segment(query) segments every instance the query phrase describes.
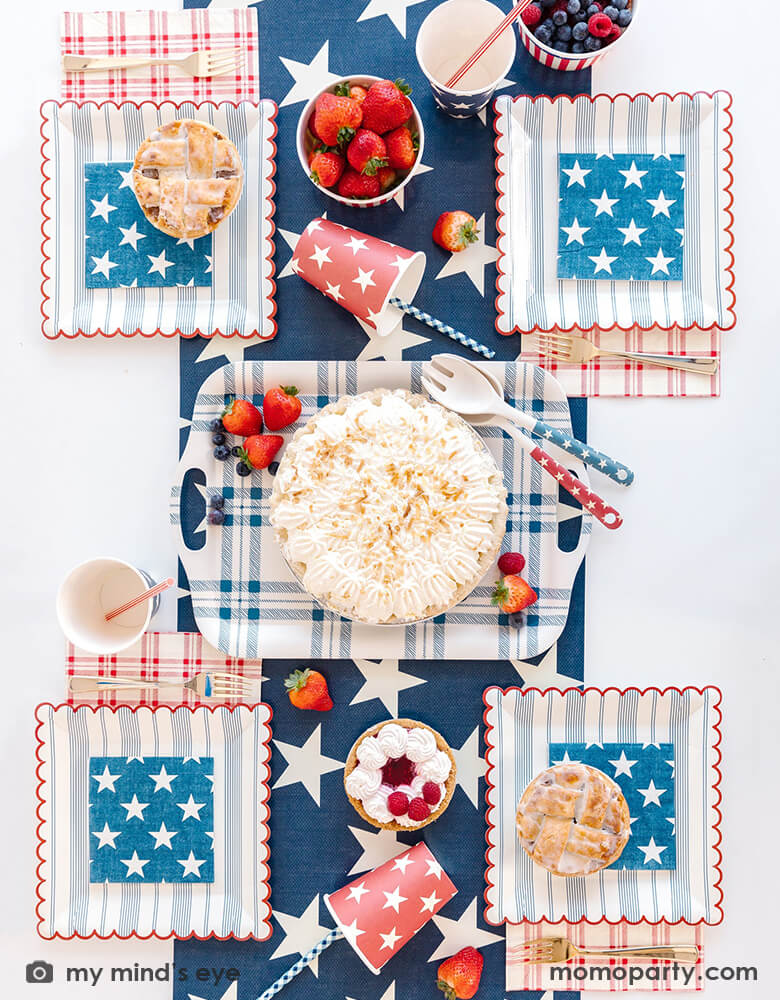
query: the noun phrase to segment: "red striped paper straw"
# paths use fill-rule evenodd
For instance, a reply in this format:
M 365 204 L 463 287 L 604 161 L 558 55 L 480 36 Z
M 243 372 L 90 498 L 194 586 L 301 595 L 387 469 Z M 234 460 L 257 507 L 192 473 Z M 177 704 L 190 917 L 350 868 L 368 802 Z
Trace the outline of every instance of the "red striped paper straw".
M 461 66 L 446 83 L 446 88 L 453 88 L 476 63 L 501 35 L 521 14 L 530 4 L 533 0 L 520 0 L 482 43 L 479 47 Z
M 105 620 L 109 621 L 142 603 L 153 598 L 175 584 L 173 578 L 169 578 L 137 596 L 123 605 L 105 614 Z

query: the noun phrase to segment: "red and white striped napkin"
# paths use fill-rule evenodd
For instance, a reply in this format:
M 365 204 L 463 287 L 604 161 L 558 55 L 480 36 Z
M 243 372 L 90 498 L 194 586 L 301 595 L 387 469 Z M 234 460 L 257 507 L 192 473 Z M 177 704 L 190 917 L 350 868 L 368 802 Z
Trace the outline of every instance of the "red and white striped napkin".
M 248 704 L 255 704 L 261 701 L 262 662 L 226 657 L 209 645 L 200 633 L 167 633 L 149 632 L 133 645 L 119 654 L 108 656 L 95 655 L 67 643 L 66 676 L 99 676 L 109 678 L 113 676 L 131 676 L 164 683 L 182 684 L 199 672 L 210 669 L 228 672 L 249 681 L 250 696 L 240 699 L 223 699 L 224 703 L 230 704 L 239 701 Z M 74 696 L 66 687 L 67 704 L 106 705 L 128 704 L 155 706 L 161 704 L 195 706 L 202 703 L 192 692 L 174 688 L 170 692 L 138 691 L 134 690 L 107 692 L 93 696 Z M 210 699 L 206 704 L 214 704 L 216 699 Z
M 91 73 L 62 73 L 61 94 L 63 100 L 123 101 L 145 99 L 159 101 L 259 101 L 259 43 L 256 11 L 250 7 L 241 9 L 198 9 L 175 11 L 153 11 L 64 12 L 61 16 L 61 53 L 95 56 L 142 56 L 179 58 L 201 49 L 210 50 L 240 48 L 242 56 L 236 72 L 216 78 L 193 79 L 178 68 L 167 66 L 146 67 Z
M 702 925 L 671 924 L 663 922 L 654 925 L 648 922 L 610 924 L 606 921 L 595 924 L 569 924 L 565 921 L 550 923 L 543 921 L 539 923 L 506 924 L 506 991 L 591 991 L 614 992 L 632 990 L 657 992 L 679 990 L 702 991 L 703 935 Z M 672 963 L 657 963 L 635 959 L 622 960 L 595 958 L 576 958 L 564 966 L 555 966 L 556 970 L 564 968 L 571 972 L 571 981 L 564 972 L 564 978 L 553 977 L 551 965 L 530 964 L 513 960 L 512 949 L 542 937 L 565 937 L 580 947 L 617 947 L 695 944 L 699 947 L 699 961 L 696 966 L 678 966 L 676 976 Z M 619 966 L 659 970 L 659 979 L 643 976 L 630 984 L 628 976 L 607 979 L 604 973 L 601 978 L 593 979 L 576 970 L 591 966 L 615 969 Z M 683 968 L 693 971 L 686 985 Z

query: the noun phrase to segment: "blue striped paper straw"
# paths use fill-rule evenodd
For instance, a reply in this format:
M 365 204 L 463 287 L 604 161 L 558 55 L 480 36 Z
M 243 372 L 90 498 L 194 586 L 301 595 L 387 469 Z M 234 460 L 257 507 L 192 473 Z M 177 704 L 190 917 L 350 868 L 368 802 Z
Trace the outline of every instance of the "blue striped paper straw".
M 495 358 L 495 352 L 472 338 L 444 323 L 427 313 L 408 303 L 396 297 L 391 297 L 388 302 L 415 318 L 488 359 Z
M 343 932 L 339 929 L 334 929 L 286 972 L 260 996 L 257 1000 L 270 1000 L 274 996 L 309 965 L 326 949 L 334 942 L 344 937 Z

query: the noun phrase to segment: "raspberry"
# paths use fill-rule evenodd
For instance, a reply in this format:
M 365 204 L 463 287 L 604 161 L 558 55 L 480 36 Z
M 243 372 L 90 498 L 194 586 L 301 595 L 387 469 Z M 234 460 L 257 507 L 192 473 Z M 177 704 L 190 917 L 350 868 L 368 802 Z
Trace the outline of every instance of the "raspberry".
M 507 575 L 520 574 L 524 568 L 526 563 L 524 556 L 519 553 L 512 552 L 508 552 L 501 555 L 498 561 L 498 567 L 502 574 Z
M 606 37 L 605 42 L 607 43 L 611 43 L 622 34 L 622 30 L 617 24 L 613 23 L 611 33 Z
M 591 16 L 588 22 L 588 28 L 591 35 L 597 38 L 605 38 L 612 33 L 613 23 L 609 17 L 602 13 L 598 13 Z
M 410 803 L 408 809 L 408 814 L 410 819 L 416 822 L 421 822 L 428 818 L 430 814 L 430 808 L 422 798 L 415 798 Z
M 401 792 L 393 792 L 388 798 L 387 802 L 389 811 L 395 816 L 400 816 L 405 814 L 409 808 L 409 800 L 407 795 Z
M 441 793 L 438 786 L 435 782 L 429 781 L 424 784 L 422 791 L 422 795 L 425 802 L 431 806 L 435 806 L 441 800 Z
M 404 785 L 410 785 L 412 780 L 415 776 L 416 770 L 415 766 L 405 755 L 397 759 L 391 759 L 387 761 L 382 770 L 383 783 L 395 788 Z
M 532 27 L 539 23 L 542 17 L 542 12 L 540 7 L 535 4 L 532 4 L 521 13 L 521 18 L 524 24 L 529 27 Z

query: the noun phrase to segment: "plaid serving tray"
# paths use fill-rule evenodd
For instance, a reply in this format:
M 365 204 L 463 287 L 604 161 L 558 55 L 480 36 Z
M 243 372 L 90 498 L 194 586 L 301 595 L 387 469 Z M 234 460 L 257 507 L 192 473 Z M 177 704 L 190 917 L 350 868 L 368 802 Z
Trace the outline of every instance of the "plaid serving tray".
M 450 612 L 431 621 L 409 626 L 370 626 L 350 622 L 322 609 L 298 584 L 284 560 L 268 520 L 272 477 L 265 471 L 243 480 L 235 474 L 235 461 L 219 462 L 214 458 L 207 425 L 234 395 L 252 398 L 259 404 L 266 387 L 295 383 L 303 406 L 302 421 L 338 397 L 384 386 L 420 392 L 420 363 L 273 361 L 228 365 L 214 371 L 201 386 L 171 499 L 171 520 L 176 532 L 180 557 L 189 581 L 196 624 L 210 643 L 229 655 L 255 658 L 259 656 L 337 658 L 353 656 L 428 659 L 525 659 L 541 653 L 555 643 L 566 623 L 573 582 L 590 540 L 593 516 L 559 499 L 557 485 L 514 441 L 492 426 L 478 429 L 503 472 L 509 496 L 508 546 L 525 554 L 528 564 L 526 575 L 540 596 L 523 629 L 513 629 L 489 602 L 497 570 L 491 571 L 468 599 Z M 535 366 L 496 363 L 494 369 L 515 405 L 570 433 L 569 405 L 556 379 Z M 221 528 L 205 527 L 207 495 L 217 492 L 225 497 L 226 522 Z M 578 476 L 586 481 L 584 466 L 572 458 L 570 464 Z

